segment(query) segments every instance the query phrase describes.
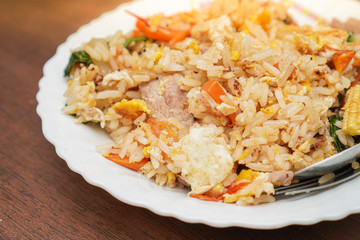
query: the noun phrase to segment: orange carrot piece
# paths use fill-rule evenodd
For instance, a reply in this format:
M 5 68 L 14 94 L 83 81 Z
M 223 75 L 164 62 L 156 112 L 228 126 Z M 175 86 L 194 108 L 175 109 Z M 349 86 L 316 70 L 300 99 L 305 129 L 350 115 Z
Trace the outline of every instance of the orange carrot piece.
M 157 26 L 155 30 L 149 24 L 147 19 L 142 18 L 129 11 L 125 11 L 138 19 L 136 26 L 144 35 L 150 39 L 163 41 L 167 42 L 171 45 L 173 45 L 177 42 L 181 41 L 187 37 L 189 34 L 190 36 L 190 31 L 195 22 L 187 20 L 185 20 L 185 18 L 189 18 L 191 20 L 190 15 L 185 15 L 181 17 L 181 15 L 177 16 L 177 15 L 165 18 L 163 19 L 172 19 L 177 17 L 181 18 L 180 21 L 184 23 L 184 26 L 180 29 L 174 29 L 176 28 Z
M 133 170 L 138 171 L 139 171 L 141 167 L 142 167 L 149 161 L 148 158 L 144 158 L 142 161 L 138 162 L 129 162 L 129 158 L 127 157 L 122 158 L 117 154 L 109 153 L 111 154 L 105 155 L 104 156 L 104 157 L 120 165 Z
M 348 65 L 354 56 L 355 55 L 355 51 L 349 50 L 340 50 L 340 51 L 335 52 L 333 61 L 334 63 L 335 69 L 341 74 Z
M 353 65 L 352 63 L 353 67 L 360 67 L 360 59 L 355 57 L 354 60 Z
M 189 196 L 195 198 L 197 198 L 204 201 L 213 201 L 218 202 L 223 200 L 224 198 L 224 196 L 222 195 L 218 197 L 207 196 L 207 195 L 202 194 L 198 194 L 190 193 Z
M 219 196 L 211 196 L 207 195 L 207 193 L 202 194 L 198 194 L 190 193 L 189 196 L 195 198 L 197 198 L 204 201 L 214 201 L 216 202 L 223 201 L 225 197 L 224 198 L 224 194 L 222 194 Z M 237 184 L 236 185 L 234 181 L 229 187 L 226 193 L 230 194 L 234 194 L 235 193 L 242 188 L 248 185 L 251 182 L 244 182 Z
M 123 51 L 118 49 L 117 48 L 115 57 L 120 56 L 118 55 L 122 55 Z
M 138 20 L 136 24 L 136 27 L 142 32 L 150 39 L 152 39 L 164 41 L 170 41 L 172 38 L 171 33 L 165 29 L 161 28 L 158 28 L 157 31 L 151 31 L 150 27 L 147 23 L 140 20 Z
M 235 125 L 236 119 L 235 121 L 237 114 L 235 113 L 233 113 L 227 116 L 231 122 L 232 123 L 228 124 L 228 127 L 233 127 Z
M 177 139 L 177 137 L 178 137 L 176 133 L 171 127 L 168 122 L 164 121 L 160 121 L 162 122 L 159 122 L 160 126 L 168 132 L 169 136 L 175 138 L 173 139 Z
M 187 37 L 190 33 L 190 24 L 188 29 L 184 30 L 177 30 L 169 28 L 159 27 L 158 27 L 156 31 L 152 31 L 152 30 L 149 25 L 140 20 L 138 20 L 136 24 L 136 27 L 142 32 L 150 39 L 158 40 L 162 41 L 169 42 L 170 45 L 174 45 L 177 42 L 181 41 Z
M 210 80 L 203 85 L 200 91 L 204 91 L 218 104 L 220 104 L 224 101 L 219 97 L 226 94 L 226 92 L 218 82 L 214 80 Z M 233 113 L 227 116 L 231 122 L 231 123 L 227 125 L 230 127 L 234 126 L 235 122 L 235 119 L 237 115 L 236 113 Z
M 234 181 L 229 187 L 227 192 L 228 194 L 232 194 L 236 193 L 236 192 L 249 184 L 251 182 L 242 182 L 238 184 L 237 185 Z
M 156 137 L 159 137 L 162 130 L 162 127 L 160 123 L 154 119 L 153 118 L 149 118 L 147 121 L 148 125 L 149 124 L 152 131 Z
M 210 80 L 203 85 L 200 91 L 205 91 L 208 95 L 212 97 L 217 104 L 220 104 L 224 101 L 222 100 L 221 100 L 220 96 L 225 95 L 226 95 L 226 92 L 218 82 L 214 80 Z
M 190 28 L 184 31 L 174 31 L 173 29 L 173 35 L 170 41 L 169 42 L 170 46 L 172 46 L 177 42 L 179 42 L 183 40 L 188 36 L 190 35 Z

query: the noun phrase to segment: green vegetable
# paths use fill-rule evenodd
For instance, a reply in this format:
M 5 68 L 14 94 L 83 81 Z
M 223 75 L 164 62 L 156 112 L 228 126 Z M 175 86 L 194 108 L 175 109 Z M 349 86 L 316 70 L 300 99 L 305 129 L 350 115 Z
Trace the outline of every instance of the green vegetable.
M 339 93 L 337 96 L 338 101 L 339 105 L 340 106 L 335 107 L 331 107 L 330 110 L 333 112 L 341 110 L 342 106 L 342 103 L 346 93 L 347 89 L 345 87 L 344 92 L 345 93 Z
M 88 66 L 89 65 L 92 63 L 93 63 L 90 57 L 85 51 L 81 50 L 82 51 L 73 52 L 71 56 L 68 64 L 64 72 L 65 77 L 66 76 L 69 76 L 71 70 L 73 66 L 77 63 L 82 63 Z
M 344 94 L 339 93 L 337 97 L 339 104 L 341 105 L 342 102 L 345 96 L 345 94 L 347 90 L 345 87 L 344 92 Z
M 348 35 L 347 42 L 355 42 L 354 36 L 354 32 L 348 32 Z
M 149 39 L 146 37 L 138 37 L 134 38 L 126 39 L 125 43 L 122 45 L 126 48 L 133 42 L 145 41 Z
M 293 20 L 289 17 L 285 17 L 287 18 L 283 19 L 283 22 L 286 24 L 291 24 Z
M 338 121 L 342 121 L 342 118 L 338 115 L 333 115 L 328 118 L 330 125 L 330 134 L 334 141 L 334 143 L 338 152 L 339 152 L 343 151 L 346 147 L 341 143 L 337 136 L 336 131 L 340 129 L 334 124 Z

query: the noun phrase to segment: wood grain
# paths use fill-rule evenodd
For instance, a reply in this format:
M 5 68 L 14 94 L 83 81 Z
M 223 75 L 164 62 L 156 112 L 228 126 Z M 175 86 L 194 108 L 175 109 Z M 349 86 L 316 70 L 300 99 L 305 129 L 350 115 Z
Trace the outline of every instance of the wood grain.
M 324 222 L 310 226 L 292 226 L 277 230 L 265 231 L 240 228 L 231 228 L 219 229 L 200 224 L 188 224 L 172 218 L 159 216 L 145 209 L 127 205 L 119 201 L 103 190 L 89 184 L 79 175 L 71 171 L 63 160 L 56 155 L 54 148 L 42 135 L 41 122 L 35 111 L 37 103 L 35 97 L 38 90 L 38 82 L 42 75 L 42 66 L 55 52 L 57 46 L 65 40 L 68 35 L 74 32 L 82 25 L 97 17 L 102 13 L 112 9 L 124 1 L 109 0 L 105 1 L 95 0 L 82 1 L 78 0 L 49 1 L 43 0 L 1 0 L 0 5 L 0 79 L 1 83 L 0 98 L 0 164 L 0 239 L 290 239 L 359 239 L 360 227 L 360 214 L 352 215 L 343 220 L 334 222 Z

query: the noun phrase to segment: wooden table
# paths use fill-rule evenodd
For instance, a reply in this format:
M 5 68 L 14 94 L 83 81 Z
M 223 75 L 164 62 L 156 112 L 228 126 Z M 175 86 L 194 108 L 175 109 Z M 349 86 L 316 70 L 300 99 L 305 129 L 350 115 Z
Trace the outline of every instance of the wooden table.
M 38 90 L 38 82 L 42 75 L 42 66 L 55 52 L 57 46 L 79 27 L 102 13 L 112 9 L 124 1 L 110 0 L 105 1 L 95 0 L 82 1 L 78 0 L 48 1 L 44 0 L 1 0 L 0 7 L 0 79 L 1 83 L 0 98 L 0 162 L 0 239 L 236 239 L 355 239 L 360 239 L 360 214 L 352 215 L 343 220 L 334 222 L 324 222 L 310 226 L 290 226 L 282 229 L 265 231 L 239 228 L 231 228 L 219 229 L 200 224 L 188 224 L 175 219 L 156 215 L 148 210 L 127 205 L 119 201 L 103 190 L 89 184 L 79 175 L 68 168 L 65 162 L 56 155 L 54 148 L 44 137 L 41 130 L 41 122 L 35 111 L 37 103 L 35 97 Z

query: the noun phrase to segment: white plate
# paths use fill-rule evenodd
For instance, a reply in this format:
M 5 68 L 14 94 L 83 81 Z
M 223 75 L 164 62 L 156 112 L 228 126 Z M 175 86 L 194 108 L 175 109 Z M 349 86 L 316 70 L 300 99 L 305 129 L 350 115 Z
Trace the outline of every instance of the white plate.
M 191 0 L 172 1 L 164 0 L 143 0 L 122 5 L 114 10 L 103 15 L 97 19 L 82 27 L 59 46 L 56 53 L 44 66 L 44 75 L 39 84 L 40 89 L 37 95 L 38 104 L 37 111 L 42 120 L 42 127 L 44 135 L 51 143 L 55 145 L 57 154 L 64 159 L 72 170 L 82 175 L 89 183 L 104 189 L 121 201 L 132 205 L 146 208 L 160 215 L 174 217 L 186 222 L 195 223 L 203 223 L 211 226 L 220 227 L 236 226 L 260 229 L 271 229 L 278 228 L 293 224 L 312 224 L 325 220 L 338 220 L 351 214 L 360 212 L 360 179 L 354 179 L 333 189 L 303 197 L 280 200 L 274 203 L 255 206 L 237 206 L 233 204 L 218 203 L 201 201 L 187 196 L 185 190 L 163 188 L 158 186 L 152 181 L 135 172 L 122 167 L 105 159 L 96 151 L 95 146 L 111 141 L 109 137 L 100 129 L 91 125 L 75 124 L 73 117 L 63 114 L 60 109 L 64 106 L 65 102 L 63 95 L 67 87 L 66 81 L 62 76 L 70 56 L 70 50 L 77 48 L 83 43 L 89 41 L 91 37 L 104 37 L 112 34 L 119 29 L 125 32 L 134 29 L 135 19 L 123 11 L 125 8 L 142 16 L 153 14 L 157 12 L 164 12 L 168 14 L 189 9 L 199 4 L 199 1 Z M 302 5 L 329 19 L 334 16 L 338 16 L 341 20 L 345 20 L 348 16 L 356 16 L 360 11 L 360 6 L 356 1 L 322 0 L 302 0 Z M 311 23 L 313 21 L 295 11 L 292 11 L 298 21 Z

